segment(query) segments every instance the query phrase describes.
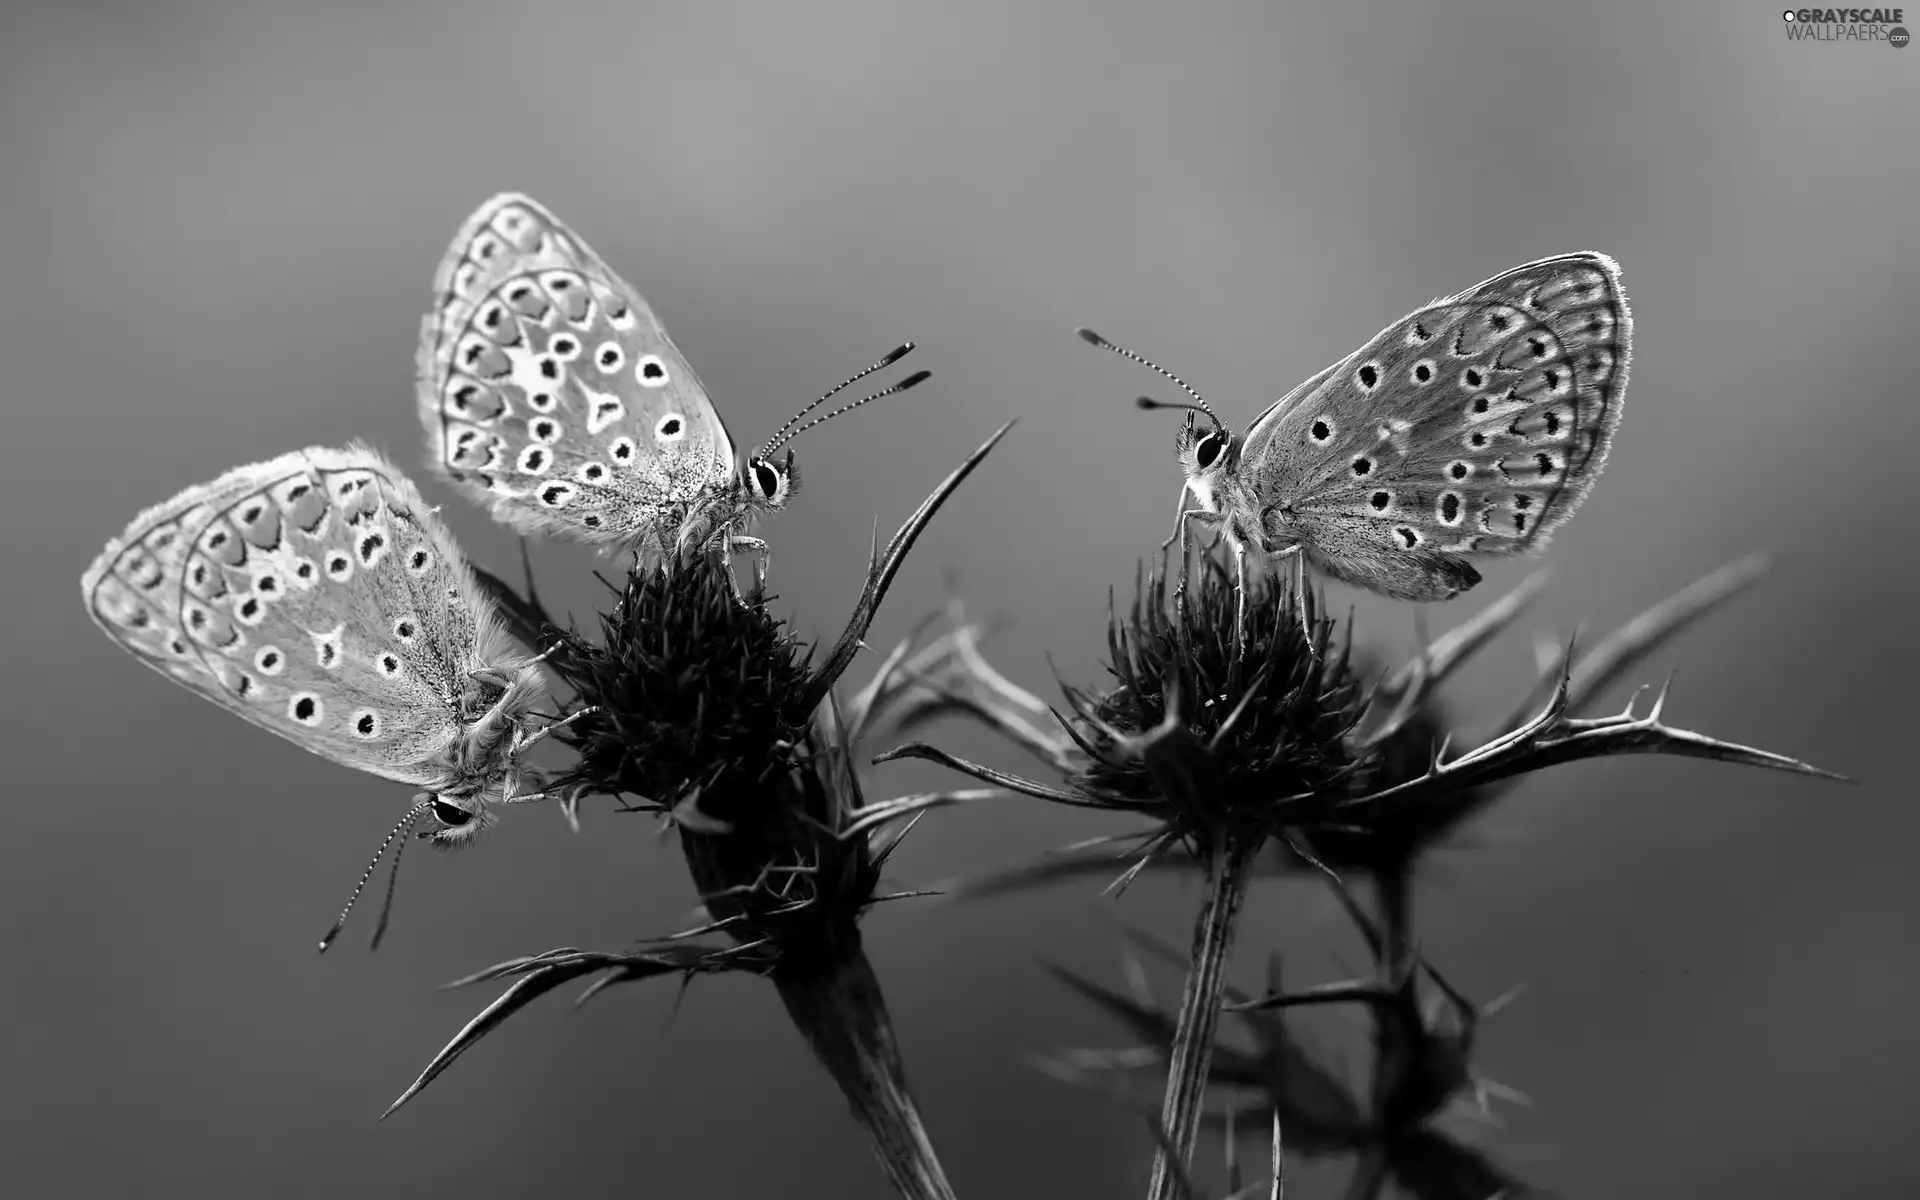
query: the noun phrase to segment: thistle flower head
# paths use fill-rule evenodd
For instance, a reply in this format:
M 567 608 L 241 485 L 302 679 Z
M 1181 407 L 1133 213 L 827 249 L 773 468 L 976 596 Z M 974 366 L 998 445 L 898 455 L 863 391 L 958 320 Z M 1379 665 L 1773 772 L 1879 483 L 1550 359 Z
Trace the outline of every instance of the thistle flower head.
M 909 726 L 952 712 L 983 721 L 1048 762 L 1061 776 L 1061 786 L 1035 782 L 967 762 L 924 742 L 908 743 L 883 756 L 928 758 L 1013 790 L 1070 805 L 1137 813 L 1153 822 L 1136 836 L 1150 851 L 1138 864 L 1192 861 L 1189 849 L 1227 837 L 1256 843 L 1279 835 L 1311 845 L 1321 862 L 1339 868 L 1370 868 L 1404 862 L 1413 850 L 1443 836 L 1493 793 L 1466 787 L 1443 803 L 1350 811 L 1347 801 L 1418 778 L 1445 737 L 1447 717 L 1430 687 L 1381 672 L 1347 640 L 1336 644 L 1336 622 L 1316 614 L 1313 598 L 1271 581 L 1249 580 L 1244 642 L 1235 643 L 1237 597 L 1231 575 L 1217 563 L 1204 560 L 1177 594 L 1163 573 L 1142 571 L 1130 609 L 1108 615 L 1108 686 L 1097 691 L 1062 684 L 1067 713 L 1053 709 L 990 666 L 980 649 L 980 629 L 960 621 L 907 662 L 915 694 L 896 703 Z M 1045 876 L 1112 869 L 1115 843 L 1128 835 L 1034 866 Z
M 560 644 L 548 661 L 583 702 L 597 710 L 573 724 L 565 736 L 579 756 L 575 765 L 550 785 L 557 789 L 586 787 L 610 795 L 631 795 L 667 809 L 717 775 L 759 777 L 773 771 L 805 728 L 809 714 L 798 706 L 808 684 L 810 651 L 761 605 L 739 603 L 724 569 L 705 553 L 689 553 L 672 560 L 664 570 L 645 568 L 631 572 L 612 609 L 600 617 L 598 638 L 557 630 Z
M 1364 691 L 1344 655 L 1321 654 L 1333 623 L 1303 618 L 1300 595 L 1262 581 L 1250 584 L 1245 642 L 1237 645 L 1234 638 L 1235 589 L 1231 576 L 1210 561 L 1179 603 L 1167 604 L 1167 577 L 1156 572 L 1141 583 L 1129 614 L 1109 619 L 1110 687 L 1093 694 L 1069 687 L 1065 693 L 1079 720 L 1069 727 L 1088 760 L 1069 782 L 1097 802 L 1151 813 L 1184 830 L 1212 824 L 1244 826 L 1270 832 L 1294 814 L 1299 804 L 1368 772 L 1367 753 L 1352 737 L 1364 710 Z
M 758 603 L 742 603 L 724 567 L 708 554 L 690 553 L 669 561 L 664 569 L 636 567 L 593 638 L 562 630 L 550 663 L 590 711 L 566 730 L 578 761 L 549 785 L 550 791 L 620 796 L 627 810 L 665 813 L 677 827 L 695 885 L 714 923 L 741 941 L 791 945 L 794 919 L 823 927 L 852 919 L 872 897 L 878 876 L 865 838 L 843 836 L 851 813 L 861 807 L 857 783 L 843 764 L 847 749 L 828 708 L 820 705 L 812 650 Z

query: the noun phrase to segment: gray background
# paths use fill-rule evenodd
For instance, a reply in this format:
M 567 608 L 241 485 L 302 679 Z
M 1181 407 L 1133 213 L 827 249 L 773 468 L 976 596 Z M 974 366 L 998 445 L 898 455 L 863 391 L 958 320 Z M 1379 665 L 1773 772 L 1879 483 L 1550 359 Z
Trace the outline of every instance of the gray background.
M 136 665 L 87 624 L 74 581 L 134 511 L 236 464 L 359 435 L 418 466 L 410 356 L 433 265 L 462 216 L 495 189 L 526 189 L 557 209 L 646 292 L 744 440 L 906 336 L 934 382 L 802 439 L 809 491 L 771 530 L 780 607 L 810 636 L 838 630 L 876 517 L 889 527 L 1002 419 L 1023 421 L 924 538 L 875 631 L 887 643 L 940 601 L 950 567 L 976 611 L 1014 617 L 995 654 L 1018 679 L 1052 696 L 1043 651 L 1073 680 L 1096 679 L 1106 592 L 1163 533 L 1176 489 L 1169 420 L 1127 407 L 1151 380 L 1070 336 L 1084 322 L 1171 363 L 1238 422 L 1411 307 L 1530 258 L 1587 247 L 1618 257 L 1639 324 L 1629 410 L 1602 486 L 1551 548 L 1554 582 L 1531 618 L 1454 689 L 1465 711 L 1504 709 L 1531 667 L 1533 628 L 1600 630 L 1749 549 L 1783 551 L 1781 574 L 1640 674 L 1678 670 L 1675 719 L 1859 775 L 1859 790 L 1668 759 L 1587 764 L 1532 781 L 1433 871 L 1421 902 L 1428 949 L 1479 996 L 1533 984 L 1486 1032 L 1483 1067 L 1536 1098 L 1494 1142 L 1531 1177 L 1579 1196 L 1901 1196 L 1920 1188 L 1916 1145 L 1911 760 L 1915 571 L 1897 489 L 1914 480 L 1914 136 L 1920 121 L 1920 51 L 1786 42 L 1778 9 L 1757 3 L 1100 4 L 14 3 L 0 17 L 0 358 L 5 365 L 0 551 L 7 580 L 4 821 L 0 1161 L 27 1194 L 388 1195 L 884 1196 L 843 1105 L 755 981 L 702 982 L 669 1026 L 671 987 L 619 990 L 573 1017 L 553 998 L 514 1021 L 389 1124 L 372 1119 L 489 993 L 432 990 L 480 964 L 561 944 L 611 948 L 682 923 L 693 897 L 671 844 L 603 816 L 576 840 L 551 812 L 517 813 L 486 846 L 456 859 L 411 855 L 389 945 L 368 957 L 365 917 L 324 960 L 311 947 L 405 795 L 242 725 Z M 1117 979 L 1115 908 L 1085 887 L 1024 901 L 890 906 L 868 925 L 917 1088 L 962 1195 L 1129 1195 L 1150 1150 L 1134 1116 L 1031 1072 L 1024 1055 L 1118 1036 L 1036 969 L 1043 956 Z M 1009 801 L 928 822 L 898 863 L 902 885 L 1020 857 L 1102 825 Z M 1244 943 L 1248 966 L 1278 944 L 1306 982 L 1355 962 L 1322 891 L 1263 889 Z M 555 597 L 581 611 L 598 596 L 586 551 L 543 547 L 536 558 Z M 1181 935 L 1192 893 L 1150 882 L 1118 908 Z M 513 541 L 457 500 L 446 514 L 478 560 L 511 567 Z M 1410 609 L 1357 599 L 1370 639 L 1397 654 L 1414 644 Z M 1515 562 L 1429 621 L 1450 624 L 1527 573 Z M 889 795 L 947 777 L 896 765 L 872 778 Z M 1027 765 L 961 730 L 947 744 Z

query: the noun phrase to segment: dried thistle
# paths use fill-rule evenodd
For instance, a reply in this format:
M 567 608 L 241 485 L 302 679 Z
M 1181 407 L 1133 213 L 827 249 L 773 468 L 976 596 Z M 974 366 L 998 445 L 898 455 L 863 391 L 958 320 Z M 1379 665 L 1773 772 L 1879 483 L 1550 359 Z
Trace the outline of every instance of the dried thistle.
M 893 898 L 879 893 L 881 870 L 905 833 L 896 822 L 981 795 L 979 790 L 935 793 L 868 805 L 859 785 L 852 752 L 876 712 L 863 702 L 848 722 L 831 696 L 911 545 L 939 507 L 1005 434 L 1005 425 L 936 489 L 870 564 L 866 583 L 846 628 L 820 659 L 758 604 L 737 601 L 729 573 L 708 554 L 682 554 L 665 570 L 635 569 L 594 639 L 555 624 L 531 589 L 526 598 L 488 577 L 529 638 L 557 646 L 547 659 L 587 711 L 561 734 L 579 760 L 547 786 L 572 806 L 592 793 L 620 797 L 624 811 L 661 813 L 675 826 L 708 920 L 697 928 L 645 941 L 628 953 L 585 952 L 569 948 L 502 963 L 457 982 L 516 981 L 443 1049 L 392 1108 L 408 1101 L 486 1033 L 536 996 L 575 979 L 596 977 L 581 1001 L 613 984 L 670 975 L 743 970 L 770 977 L 795 1024 L 841 1088 L 898 1191 L 917 1200 L 952 1196 L 909 1089 L 880 985 L 862 948 L 858 921 L 872 905 Z
M 1270 839 L 1319 820 L 1314 811 L 1351 792 L 1354 777 L 1370 778 L 1374 762 L 1354 733 L 1365 711 L 1363 691 L 1343 654 L 1315 652 L 1328 644 L 1332 622 L 1304 616 L 1294 602 L 1271 602 L 1284 594 L 1261 585 L 1249 607 L 1244 640 L 1234 636 L 1240 597 L 1225 571 L 1211 563 L 1180 603 L 1170 605 L 1166 577 L 1157 571 L 1142 582 L 1128 618 L 1110 618 L 1109 646 L 1115 685 L 1097 694 L 1064 687 L 1075 719 L 1056 718 L 1071 747 L 1055 744 L 1048 756 L 1067 769 L 1064 790 L 1001 775 L 918 742 L 881 757 L 924 757 L 1024 793 L 1075 805 L 1136 813 L 1153 819 L 1136 869 L 1178 844 L 1203 865 L 1207 885 L 1195 923 L 1190 974 L 1173 1037 L 1165 1096 L 1159 1120 L 1167 1142 L 1156 1157 L 1150 1196 L 1155 1200 L 1179 1194 L 1197 1134 L 1228 962 L 1254 859 Z
M 1038 756 L 1064 778 L 1055 786 L 971 763 L 921 741 L 901 746 L 881 758 L 926 758 L 1012 791 L 1059 803 L 1139 814 L 1150 820 L 1144 829 L 1078 846 L 987 880 L 987 888 L 1004 889 L 1125 866 L 1110 891 L 1155 864 L 1201 869 L 1206 878 L 1181 1006 L 1170 1018 L 1140 1001 L 1097 996 L 1108 1010 L 1121 1013 L 1166 1061 L 1159 1153 L 1148 1195 L 1154 1200 L 1181 1194 L 1208 1085 L 1245 1075 L 1244 1063 L 1211 1061 L 1235 923 L 1263 846 L 1285 871 L 1315 873 L 1333 886 L 1374 954 L 1378 978 L 1291 995 L 1278 992 L 1237 1006 L 1244 1016 L 1307 1003 L 1361 1004 L 1372 1015 L 1374 1064 L 1370 1086 L 1336 1103 L 1329 1078 L 1315 1077 L 1276 1023 L 1266 1028 L 1269 1102 L 1281 1125 L 1302 1125 L 1297 1152 L 1332 1146 L 1359 1159 L 1355 1195 L 1373 1195 L 1391 1178 L 1422 1195 L 1454 1195 L 1444 1180 L 1495 1179 L 1476 1151 L 1433 1139 L 1434 1121 L 1458 1109 L 1463 1087 L 1484 1098 L 1468 1067 L 1477 1010 L 1413 950 L 1409 885 L 1417 861 L 1521 775 L 1574 759 L 1621 753 L 1676 754 L 1839 778 L 1791 759 L 1665 725 L 1665 689 L 1642 716 L 1634 704 L 1614 716 L 1578 716 L 1595 694 L 1666 638 L 1760 576 L 1764 563 L 1744 559 L 1702 580 L 1576 660 L 1571 647 L 1553 658 L 1514 716 L 1460 754 L 1435 689 L 1459 664 L 1517 618 L 1543 582 L 1538 575 L 1368 688 L 1349 636 L 1336 648 L 1332 622 L 1313 615 L 1312 596 L 1261 583 L 1250 597 L 1244 654 L 1235 654 L 1233 583 L 1220 563 L 1203 557 L 1181 603 L 1168 604 L 1167 578 L 1156 571 L 1142 580 L 1131 613 L 1109 618 L 1112 686 L 1097 694 L 1062 685 L 1072 716 L 1062 716 L 990 666 L 965 627 L 944 636 L 942 653 L 917 659 L 916 692 L 899 706 L 916 719 L 957 711 L 980 720 Z M 1347 890 L 1348 875 L 1366 875 L 1375 887 L 1373 914 Z M 1439 1002 L 1422 995 L 1421 982 L 1439 989 Z

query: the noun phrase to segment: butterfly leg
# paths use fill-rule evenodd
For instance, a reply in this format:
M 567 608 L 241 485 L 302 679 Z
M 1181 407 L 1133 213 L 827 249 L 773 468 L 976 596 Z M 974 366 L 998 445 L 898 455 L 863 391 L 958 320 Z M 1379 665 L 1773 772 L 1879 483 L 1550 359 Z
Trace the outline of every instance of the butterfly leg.
M 745 550 L 755 556 L 755 571 L 756 589 L 760 594 L 764 594 L 771 551 L 762 539 L 740 535 L 728 535 L 729 549 L 738 549 Z
M 515 758 L 527 748 L 538 743 L 558 730 L 581 718 L 601 711 L 598 706 L 587 706 L 577 710 L 565 717 L 552 722 L 531 735 L 523 735 L 517 739 L 511 753 Z
M 1235 621 L 1235 654 L 1237 658 L 1244 653 L 1246 624 L 1245 620 L 1247 585 L 1246 565 L 1247 553 L 1245 547 L 1237 538 L 1230 543 L 1235 565 L 1236 614 Z
M 565 717 L 554 721 L 530 735 L 519 731 L 509 753 L 509 760 L 516 763 L 524 752 L 561 728 L 583 717 L 602 711 L 598 706 L 587 706 L 577 710 Z M 515 795 L 520 778 L 517 773 L 511 776 L 500 800 L 501 804 L 524 803 L 545 799 L 548 794 L 544 791 L 529 794 Z
M 521 780 L 518 775 L 510 777 L 501 797 L 497 803 L 502 804 L 519 804 L 530 803 L 543 800 L 548 798 L 548 793 L 544 790 L 531 793 L 521 794 L 515 792 Z
M 733 553 L 736 549 L 748 551 L 756 556 L 755 575 L 759 592 L 764 596 L 767 568 L 770 552 L 765 542 L 760 539 L 741 535 L 727 534 L 719 543 L 722 566 L 733 589 L 735 599 L 743 606 L 748 606 L 749 602 L 741 592 L 732 570 Z
M 1320 651 L 1314 641 L 1310 608 L 1311 598 L 1308 588 L 1306 564 L 1304 549 L 1296 555 L 1296 594 L 1298 598 L 1306 643 L 1310 653 L 1316 659 L 1320 657 Z
M 482 667 L 469 672 L 469 678 L 474 682 L 499 688 L 504 690 L 511 688 L 515 675 L 500 667 Z M 528 660 L 526 665 L 530 666 L 546 660 L 565 646 L 565 642 L 557 641 L 544 652 Z
M 1302 629 L 1309 653 L 1317 659 L 1320 653 L 1313 639 L 1305 570 L 1305 558 L 1302 545 L 1295 544 L 1272 555 L 1272 561 L 1289 557 L 1294 559 L 1294 594 L 1302 623 Z M 1280 602 L 1276 595 L 1276 603 Z
M 1180 545 L 1179 567 L 1180 577 L 1175 589 L 1174 598 L 1177 614 L 1183 610 L 1185 588 L 1191 555 L 1190 541 L 1192 524 L 1195 519 L 1218 526 L 1222 520 L 1219 514 L 1206 509 L 1191 509 L 1182 511 L 1177 535 Z
M 1189 512 L 1186 508 L 1187 499 L 1190 493 L 1187 485 L 1183 483 L 1182 489 L 1178 498 L 1176 523 L 1173 531 L 1160 547 L 1160 552 L 1163 557 L 1174 543 L 1182 538 L 1185 532 Z

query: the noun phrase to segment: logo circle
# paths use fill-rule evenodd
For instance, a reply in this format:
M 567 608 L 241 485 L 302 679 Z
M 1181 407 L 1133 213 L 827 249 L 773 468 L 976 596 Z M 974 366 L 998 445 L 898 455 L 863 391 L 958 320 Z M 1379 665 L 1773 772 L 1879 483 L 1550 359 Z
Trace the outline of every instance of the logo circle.
M 1906 48 L 1910 40 L 1909 31 L 1903 27 L 1897 26 L 1888 31 L 1888 41 L 1894 48 Z
M 1783 20 L 1790 23 L 1795 20 L 1795 12 L 1792 10 L 1785 10 L 1783 13 Z

